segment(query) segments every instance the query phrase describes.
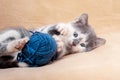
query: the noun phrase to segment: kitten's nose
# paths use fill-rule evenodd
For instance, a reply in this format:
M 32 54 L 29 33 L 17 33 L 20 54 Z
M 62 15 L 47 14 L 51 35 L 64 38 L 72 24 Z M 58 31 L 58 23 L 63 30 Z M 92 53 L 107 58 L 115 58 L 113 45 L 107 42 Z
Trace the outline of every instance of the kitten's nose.
M 78 43 L 82 40 L 80 39 L 74 39 L 72 45 L 75 46 L 78 44 L 80 44 Z

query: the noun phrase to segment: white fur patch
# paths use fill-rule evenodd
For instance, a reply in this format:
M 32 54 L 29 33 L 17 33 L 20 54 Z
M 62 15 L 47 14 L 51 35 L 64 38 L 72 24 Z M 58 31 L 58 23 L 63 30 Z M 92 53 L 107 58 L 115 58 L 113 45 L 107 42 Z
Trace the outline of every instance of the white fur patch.
M 6 31 L 5 33 L 0 35 L 0 42 L 1 42 L 7 39 L 9 35 L 9 37 L 21 38 L 20 37 L 20 33 L 14 30 L 9 30 L 11 31 Z
M 23 62 L 19 62 L 18 65 L 20 67 L 28 67 L 28 64 L 27 64 Z

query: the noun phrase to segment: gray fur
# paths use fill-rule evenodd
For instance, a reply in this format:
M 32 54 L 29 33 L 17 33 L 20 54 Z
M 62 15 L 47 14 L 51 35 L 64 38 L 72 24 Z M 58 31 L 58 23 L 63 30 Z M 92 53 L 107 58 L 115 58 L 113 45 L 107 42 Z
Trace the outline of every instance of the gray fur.
M 7 38 L 7 39 L 2 42 L 5 43 L 15 40 L 15 37 L 11 37 Z
M 2 54 L 7 52 L 7 44 L 1 44 L 0 49 L 0 55 L 4 55 Z
M 17 28 L 14 30 L 17 30 L 20 34 L 22 39 L 23 38 L 27 36 L 29 37 L 31 34 L 29 31 L 23 28 Z

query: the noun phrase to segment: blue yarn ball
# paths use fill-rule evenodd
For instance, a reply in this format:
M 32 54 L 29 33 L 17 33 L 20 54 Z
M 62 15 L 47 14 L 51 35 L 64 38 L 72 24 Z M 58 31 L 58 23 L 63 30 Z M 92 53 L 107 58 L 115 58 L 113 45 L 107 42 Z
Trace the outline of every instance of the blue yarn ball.
M 51 35 L 43 33 L 37 32 L 36 32 L 32 34 L 29 41 L 28 41 L 20 53 L 19 52 L 17 58 L 18 62 L 23 62 L 27 63 L 30 67 L 34 67 L 43 66 L 43 65 L 48 64 L 55 55 L 57 48 L 56 42 L 55 41 L 52 37 Z

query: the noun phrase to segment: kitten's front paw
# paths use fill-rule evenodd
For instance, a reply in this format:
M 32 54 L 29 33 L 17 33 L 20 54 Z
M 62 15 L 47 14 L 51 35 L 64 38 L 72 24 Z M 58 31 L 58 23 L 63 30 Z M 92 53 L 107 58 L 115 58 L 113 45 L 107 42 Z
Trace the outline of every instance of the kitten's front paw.
M 53 36 L 53 37 L 55 40 L 57 44 L 57 51 L 58 53 L 62 51 L 63 49 L 63 45 L 64 45 L 63 41 L 58 37 L 60 36 Z
M 65 23 L 59 23 L 56 28 L 57 28 L 57 29 L 60 33 L 62 35 L 66 35 L 68 31 Z

